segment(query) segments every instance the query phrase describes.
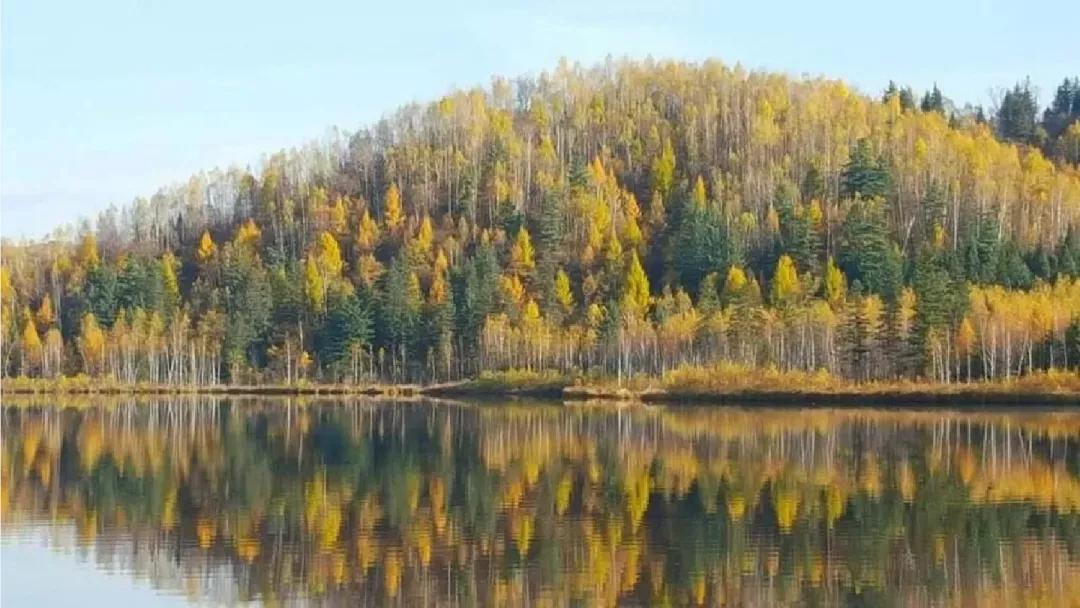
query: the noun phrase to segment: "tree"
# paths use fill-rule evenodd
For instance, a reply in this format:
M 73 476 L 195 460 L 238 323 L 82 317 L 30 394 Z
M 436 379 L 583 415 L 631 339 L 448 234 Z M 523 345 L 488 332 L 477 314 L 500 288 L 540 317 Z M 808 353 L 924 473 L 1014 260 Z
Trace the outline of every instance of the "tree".
M 304 273 L 304 288 L 310 308 L 313 312 L 318 313 L 323 312 L 325 301 L 326 289 L 322 274 L 319 269 L 319 265 L 314 254 L 310 254 L 305 258 Z
M 329 304 L 326 318 L 317 336 L 318 355 L 325 364 L 340 367 L 347 362 L 351 362 L 352 376 L 354 383 L 356 379 L 356 358 L 361 349 L 370 343 L 372 335 L 372 319 L 367 303 L 355 294 L 334 296 Z
M 674 176 L 676 165 L 676 160 L 674 150 L 670 139 L 665 139 L 662 152 L 654 161 L 652 167 L 652 189 L 662 197 L 666 197 L 670 193 L 674 180 Z
M 22 374 L 27 375 L 39 368 L 41 364 L 42 346 L 41 340 L 35 325 L 34 318 L 28 307 L 23 310 L 22 321 L 23 326 L 21 343 L 22 353 Z
M 794 304 L 801 294 L 801 284 L 793 260 L 788 255 L 782 255 L 779 259 L 771 285 L 770 297 L 774 305 L 780 307 L 786 307 Z
M 212 238 L 208 230 L 203 232 L 196 250 L 196 260 L 204 267 L 210 263 L 217 251 L 217 247 Z
M 936 112 L 944 115 L 945 111 L 944 99 L 942 94 L 936 83 L 934 83 L 932 90 L 926 92 L 920 105 L 920 109 L 924 112 Z
M 939 337 L 947 334 L 950 317 L 949 291 L 952 287 L 948 271 L 943 265 L 939 253 L 927 245 L 920 253 L 914 273 L 913 286 L 916 298 L 915 330 L 913 336 L 914 342 L 913 347 L 920 369 L 930 369 L 932 361 L 931 342 L 935 336 Z
M 1035 143 L 1036 135 L 1036 122 L 1037 102 L 1028 79 L 1021 83 L 1017 83 L 1013 88 L 1005 92 L 997 111 L 996 120 L 996 126 L 999 137 L 1006 140 L 1030 144 Z
M 781 252 L 789 254 L 797 264 L 798 268 L 805 272 L 817 270 L 819 264 L 817 259 L 820 243 L 813 215 L 803 205 L 796 206 L 794 202 L 795 192 L 790 183 L 777 188 L 775 206 L 777 213 Z
M 555 274 L 553 291 L 555 300 L 564 315 L 568 315 L 572 313 L 574 306 L 574 297 L 571 288 L 569 276 L 561 267 Z
M 650 295 L 650 289 L 648 280 L 636 252 L 632 252 L 626 271 L 625 288 L 623 299 L 623 308 L 639 315 L 647 311 Z
M 841 176 L 841 195 L 850 198 L 884 198 L 889 194 L 890 186 L 890 174 L 883 161 L 879 158 L 875 158 L 868 139 L 864 138 L 859 140 L 851 152 L 850 159 L 843 169 Z
M 725 269 L 737 259 L 736 253 L 726 225 L 718 211 L 713 208 L 699 208 L 692 204 L 686 212 L 673 236 L 672 263 L 684 287 L 691 292 L 698 293 L 700 282 L 708 273 Z
M 824 294 L 826 300 L 834 310 L 838 310 L 842 308 L 847 294 L 847 281 L 845 275 L 834 262 L 832 257 L 829 257 L 827 265 L 824 280 Z
M 518 231 L 511 253 L 510 265 L 512 270 L 522 277 L 530 276 L 535 267 L 534 250 L 528 230 L 523 225 Z
M 46 293 L 42 298 L 40 305 L 35 316 L 36 323 L 42 327 L 47 328 L 57 320 L 53 309 L 51 297 Z
M 177 274 L 177 268 L 179 264 L 175 257 L 170 251 L 166 251 L 162 257 L 161 262 L 161 282 L 163 290 L 163 303 L 165 307 L 165 311 L 170 314 L 180 306 L 181 298 L 179 280 Z
M 706 189 L 705 186 L 704 181 L 700 175 L 696 179 L 691 199 L 694 205 L 698 208 L 702 209 L 706 207 L 707 201 Z
M 95 376 L 102 374 L 104 369 L 106 338 L 93 313 L 87 313 L 82 317 L 79 342 L 79 349 L 82 357 L 84 369 L 88 375 Z
M 382 340 L 397 358 L 395 376 L 401 380 L 409 373 L 407 363 L 410 350 L 415 344 L 418 334 L 422 302 L 418 276 L 411 270 L 406 262 L 399 257 L 392 262 L 385 280 L 386 284 L 380 308 L 380 329 L 383 333 Z
M 879 294 L 887 301 L 894 301 L 899 292 L 901 265 L 901 257 L 890 237 L 882 203 L 878 200 L 861 199 L 853 203 L 842 225 L 839 258 L 839 266 L 851 281 L 859 281 L 869 292 Z
M 85 295 L 89 310 L 95 315 L 95 319 L 107 327 L 111 326 L 114 317 L 118 306 L 118 285 L 116 272 L 112 267 L 100 264 L 92 267 L 87 276 L 85 288 Z
M 372 218 L 369 211 L 365 208 L 360 220 L 356 241 L 357 248 L 363 254 L 369 254 L 373 252 L 378 245 L 380 236 L 379 228 L 377 224 Z
M 395 232 L 404 224 L 404 218 L 400 193 L 396 183 L 391 183 L 385 194 L 383 206 L 383 219 L 387 229 L 391 232 Z

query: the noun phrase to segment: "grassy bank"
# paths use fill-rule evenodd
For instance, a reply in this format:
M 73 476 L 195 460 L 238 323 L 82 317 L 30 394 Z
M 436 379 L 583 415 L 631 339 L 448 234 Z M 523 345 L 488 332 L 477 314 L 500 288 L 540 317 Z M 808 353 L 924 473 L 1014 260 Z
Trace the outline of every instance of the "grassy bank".
M 8 394 L 162 394 L 281 395 L 337 395 L 462 397 L 466 396 L 525 397 L 571 400 L 611 400 L 662 403 L 691 402 L 707 403 L 842 404 L 951 405 L 964 404 L 1080 404 L 1080 373 L 1053 370 L 1004 381 L 947 384 L 909 381 L 855 383 L 823 373 L 785 372 L 773 369 L 753 369 L 732 365 L 675 369 L 659 377 L 636 377 L 620 382 L 608 377 L 570 376 L 556 373 L 518 370 L 482 373 L 477 379 L 430 385 L 367 384 L 363 385 L 299 383 L 291 385 L 235 385 L 181 386 L 140 383 L 128 384 L 83 376 L 53 379 L 12 378 L 3 380 L 2 391 Z
M 463 396 L 470 395 L 516 395 L 541 397 L 554 395 L 567 400 L 612 400 L 662 403 L 689 402 L 712 403 L 760 402 L 802 404 L 1046 404 L 1080 404 L 1080 373 L 1052 370 L 1006 381 L 944 384 L 940 383 L 905 381 L 856 383 L 836 378 L 826 373 L 784 372 L 773 369 L 753 369 L 732 365 L 678 369 L 658 377 L 636 377 L 619 383 L 610 378 L 569 377 L 554 374 L 517 371 L 486 373 L 474 380 L 422 389 L 428 394 Z

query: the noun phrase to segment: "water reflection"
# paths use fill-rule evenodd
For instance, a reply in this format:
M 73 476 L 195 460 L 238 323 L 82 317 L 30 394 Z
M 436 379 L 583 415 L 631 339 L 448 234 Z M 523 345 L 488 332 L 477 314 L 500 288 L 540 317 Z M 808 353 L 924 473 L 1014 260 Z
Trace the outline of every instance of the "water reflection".
M 1064 603 L 1080 594 L 1080 412 L 932 412 L 703 408 L 615 408 L 572 405 L 479 405 L 378 401 L 345 403 L 195 399 L 5 408 L 1 504 L 4 536 L 43 529 L 74 530 L 74 541 L 59 546 L 93 555 L 90 562 L 147 577 L 160 589 L 205 601 L 313 599 L 352 604 L 740 604 L 745 605 L 874 603 L 986 605 Z

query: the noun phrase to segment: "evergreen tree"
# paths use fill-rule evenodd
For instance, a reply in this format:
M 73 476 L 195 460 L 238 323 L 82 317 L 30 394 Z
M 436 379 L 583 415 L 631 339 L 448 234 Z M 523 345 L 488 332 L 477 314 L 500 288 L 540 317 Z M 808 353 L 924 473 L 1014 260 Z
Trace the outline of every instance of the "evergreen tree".
M 352 361 L 359 349 L 369 344 L 372 337 L 372 318 L 367 299 L 355 294 L 344 295 L 339 294 L 331 298 L 325 319 L 316 338 L 317 351 L 322 363 L 339 368 Z
M 93 266 L 87 274 L 86 285 L 86 300 L 88 311 L 93 313 L 96 321 L 107 328 L 112 326 L 118 306 L 118 284 L 116 272 L 109 266 L 104 264 Z
M 974 283 L 989 284 L 995 282 L 999 268 L 999 230 L 996 216 L 988 211 L 978 217 L 973 226 L 969 227 L 965 236 L 964 257 L 963 263 L 965 274 L 968 280 Z
M 885 197 L 889 194 L 890 186 L 890 175 L 882 159 L 874 157 L 869 141 L 865 138 L 859 140 L 852 150 L 851 155 L 841 174 L 841 196 L 848 198 L 862 197 L 866 198 Z
M 922 213 L 920 230 L 923 242 L 930 242 L 934 240 L 934 235 L 937 230 L 943 229 L 946 215 L 945 193 L 937 182 L 932 182 L 922 202 Z
M 928 369 L 928 350 L 930 346 L 930 340 L 933 335 L 943 335 L 948 329 L 950 307 L 949 296 L 951 285 L 949 273 L 942 263 L 941 256 L 932 246 L 926 246 L 920 251 L 916 265 L 913 280 L 913 288 L 917 298 L 915 324 L 912 347 L 915 354 L 917 365 L 924 370 Z
M 1037 102 L 1028 79 L 1022 83 L 1018 83 L 1004 94 L 997 112 L 996 121 L 997 132 L 1000 138 L 1021 143 L 1032 144 L 1036 142 L 1036 122 Z
M 1080 119 L 1080 78 L 1065 78 L 1061 85 L 1057 89 L 1051 105 L 1044 110 L 1042 125 L 1051 141 L 1059 138 L 1071 124 Z
M 922 100 L 920 108 L 923 112 L 937 112 L 944 115 L 945 111 L 944 99 L 942 94 L 936 83 L 931 90 L 926 92 Z
M 791 255 L 801 272 L 815 272 L 818 267 L 818 254 L 820 247 L 820 240 L 813 224 L 811 216 L 803 206 L 796 206 L 794 200 L 795 190 L 789 185 L 781 185 L 776 191 L 775 206 L 778 214 L 780 233 L 780 253 Z
M 842 227 L 838 260 L 840 268 L 852 282 L 857 281 L 869 292 L 879 294 L 887 301 L 894 301 L 898 294 L 901 281 L 902 263 L 898 249 L 890 237 L 882 205 L 878 200 L 856 200 L 848 212 Z
M 396 360 L 395 368 L 399 377 L 410 377 L 410 360 L 415 362 L 416 347 L 420 328 L 422 300 L 417 276 L 402 257 L 393 259 L 385 279 L 385 286 L 380 307 L 380 321 L 381 341 Z
M 801 186 L 801 195 L 804 202 L 822 199 L 826 196 L 826 188 L 824 179 L 819 168 L 815 165 L 811 164 L 808 168 L 804 176 Z
M 726 226 L 719 212 L 712 208 L 700 208 L 694 205 L 689 205 L 682 218 L 674 235 L 672 252 L 672 264 L 684 288 L 690 293 L 698 293 L 701 280 L 710 272 L 722 271 L 736 261 L 738 257 Z
M 1013 289 L 1029 289 L 1034 281 L 1034 276 L 1015 243 L 1011 241 L 1006 241 L 999 254 L 996 281 L 1001 284 Z

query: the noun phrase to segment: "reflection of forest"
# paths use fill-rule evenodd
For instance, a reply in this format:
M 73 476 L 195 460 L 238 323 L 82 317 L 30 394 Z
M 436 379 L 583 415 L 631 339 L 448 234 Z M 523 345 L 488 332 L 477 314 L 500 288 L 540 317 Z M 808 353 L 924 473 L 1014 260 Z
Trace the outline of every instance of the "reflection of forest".
M 980 604 L 1059 603 L 1080 596 L 1080 412 L 885 412 L 865 410 L 746 410 L 727 408 L 592 408 L 585 406 L 478 406 L 376 402 L 306 405 L 191 399 L 82 408 L 5 408 L 1 511 L 6 530 L 52 522 L 76 526 L 79 541 L 98 553 L 142 555 L 120 560 L 165 588 L 213 599 L 225 570 L 235 588 L 226 597 L 267 599 L 306 596 L 361 603 L 573 603 L 843 603 L 851 600 Z

